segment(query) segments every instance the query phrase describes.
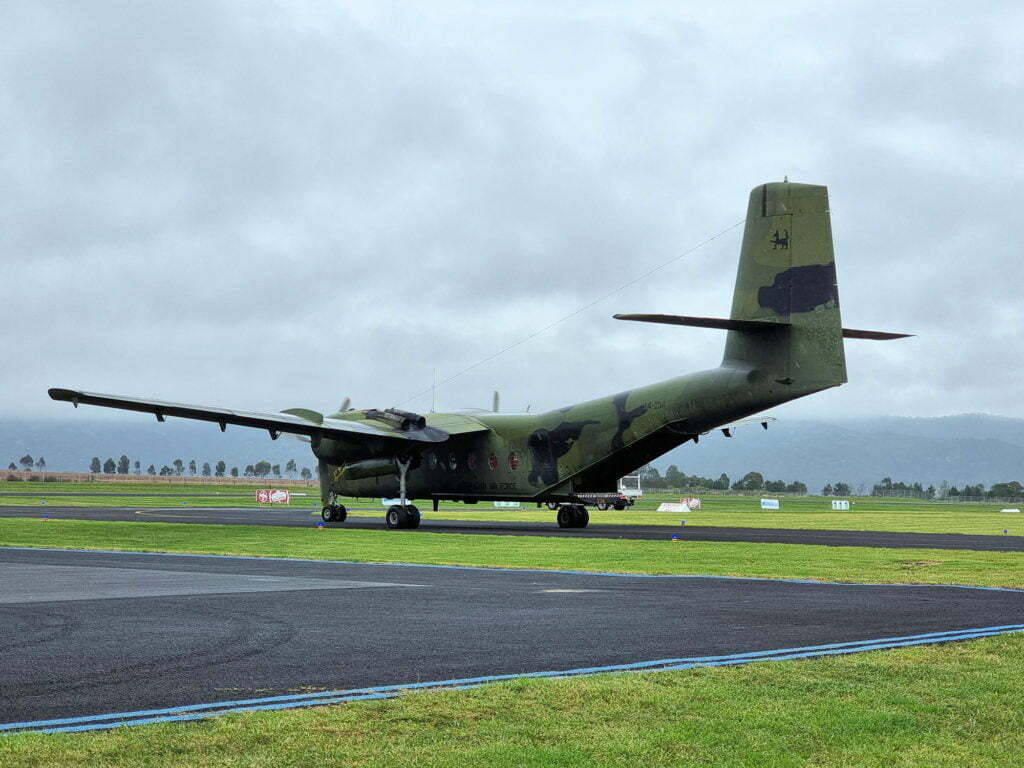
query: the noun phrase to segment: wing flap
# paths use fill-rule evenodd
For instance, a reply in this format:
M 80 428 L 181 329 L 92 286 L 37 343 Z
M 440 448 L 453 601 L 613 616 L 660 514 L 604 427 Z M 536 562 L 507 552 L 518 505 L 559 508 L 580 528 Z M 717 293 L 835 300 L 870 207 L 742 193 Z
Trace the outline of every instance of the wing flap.
M 428 426 L 438 428 L 451 435 L 467 434 L 490 431 L 489 427 L 473 417 L 465 414 L 449 413 L 441 414 L 433 413 L 426 416 Z

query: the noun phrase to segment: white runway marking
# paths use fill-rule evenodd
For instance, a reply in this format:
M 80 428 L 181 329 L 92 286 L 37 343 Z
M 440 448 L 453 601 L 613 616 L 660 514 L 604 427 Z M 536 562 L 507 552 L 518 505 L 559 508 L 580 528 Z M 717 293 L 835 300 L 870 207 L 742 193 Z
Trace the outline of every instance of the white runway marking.
M 342 589 L 388 587 L 414 587 L 420 585 L 384 582 L 292 577 L 119 568 L 0 563 L 0 604 L 23 604 L 60 601 L 234 593 L 267 592 L 297 590 Z

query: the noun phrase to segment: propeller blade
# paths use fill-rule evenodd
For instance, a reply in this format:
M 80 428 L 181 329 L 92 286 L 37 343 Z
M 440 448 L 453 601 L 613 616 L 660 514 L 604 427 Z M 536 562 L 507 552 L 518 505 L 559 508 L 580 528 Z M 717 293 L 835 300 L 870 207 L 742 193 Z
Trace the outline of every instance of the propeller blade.
M 351 399 L 350 397 L 345 397 L 339 409 L 340 412 L 344 412 L 350 409 Z
M 492 411 L 496 413 L 499 412 L 499 404 L 500 396 L 499 391 L 495 390 L 493 393 L 492 407 Z

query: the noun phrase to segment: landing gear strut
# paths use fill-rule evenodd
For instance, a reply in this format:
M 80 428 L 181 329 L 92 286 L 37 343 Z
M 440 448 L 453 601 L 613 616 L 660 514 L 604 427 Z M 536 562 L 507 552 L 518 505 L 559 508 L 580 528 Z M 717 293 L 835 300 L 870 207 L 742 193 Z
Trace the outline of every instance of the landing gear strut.
M 557 517 L 557 521 L 560 528 L 583 528 L 587 526 L 589 522 L 589 514 L 584 505 L 578 504 L 564 504 L 559 507 Z
M 421 516 L 417 507 L 406 502 L 406 476 L 412 459 L 396 459 L 399 468 L 400 490 L 400 504 L 391 506 L 387 512 L 385 520 L 387 529 L 414 529 L 419 527 Z

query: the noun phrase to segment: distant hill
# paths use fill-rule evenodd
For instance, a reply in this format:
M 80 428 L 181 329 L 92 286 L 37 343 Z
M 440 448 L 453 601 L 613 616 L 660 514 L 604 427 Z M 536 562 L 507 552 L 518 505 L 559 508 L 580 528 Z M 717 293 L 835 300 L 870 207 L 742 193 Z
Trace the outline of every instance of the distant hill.
M 939 485 L 945 480 L 956 485 L 1024 480 L 1024 420 L 979 414 L 930 418 L 881 417 L 827 421 L 781 420 L 765 431 L 755 425 L 738 429 L 730 439 L 717 432 L 681 447 L 654 462 L 662 470 L 675 463 L 684 473 L 715 477 L 724 472 L 734 480 L 755 469 L 768 479 L 801 480 L 816 492 L 826 483 L 841 481 L 868 488 L 886 475 L 900 481 Z M 65 419 L 0 419 L 0 469 L 23 455 L 44 456 L 50 470 L 87 471 L 92 456 L 117 458 L 124 453 L 143 466 L 169 464 L 176 458 L 214 463 L 220 459 L 240 468 L 263 459 L 281 465 L 294 458 L 300 468 L 316 464 L 308 445 L 283 435 L 275 442 L 260 430 L 230 427 L 222 434 L 215 425 L 170 418 L 164 425 L 146 417 L 113 420 Z
M 140 416 L 134 419 L 98 420 L 85 418 L 67 419 L 0 419 L 0 470 L 26 454 L 44 457 L 48 470 L 88 472 L 92 456 L 117 460 L 123 453 L 133 462 L 139 460 L 143 474 L 150 463 L 158 470 L 178 457 L 187 464 L 194 457 L 200 469 L 205 461 L 213 467 L 218 460 L 225 460 L 229 469 L 236 465 L 241 473 L 246 465 L 265 460 L 283 467 L 289 459 L 294 459 L 300 469 L 305 466 L 312 470 L 316 464 L 309 445 L 283 435 L 273 442 L 265 431 L 229 426 L 223 435 L 217 425 L 170 418 L 164 424 Z
M 724 471 L 734 480 L 751 471 L 759 471 L 768 479 L 802 480 L 813 491 L 819 491 L 826 483 L 847 482 L 853 487 L 870 486 L 887 476 L 899 481 L 938 485 L 945 481 L 956 485 L 1024 480 L 1024 420 L 977 413 L 929 418 L 881 417 L 829 421 L 781 420 L 765 431 L 755 426 L 735 430 L 733 438 L 725 438 L 719 431 L 702 438 L 700 443 L 683 445 L 653 463 L 663 470 L 673 463 L 686 474 L 716 477 Z

